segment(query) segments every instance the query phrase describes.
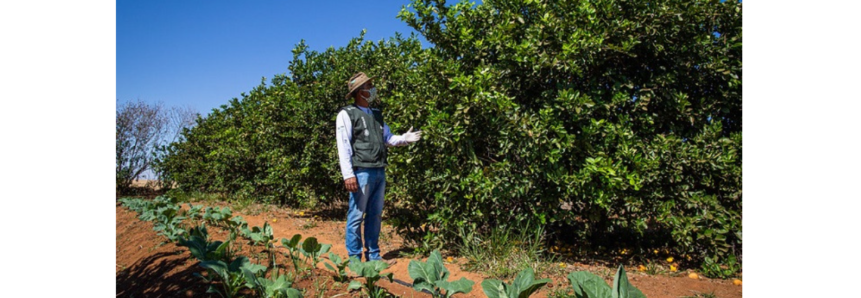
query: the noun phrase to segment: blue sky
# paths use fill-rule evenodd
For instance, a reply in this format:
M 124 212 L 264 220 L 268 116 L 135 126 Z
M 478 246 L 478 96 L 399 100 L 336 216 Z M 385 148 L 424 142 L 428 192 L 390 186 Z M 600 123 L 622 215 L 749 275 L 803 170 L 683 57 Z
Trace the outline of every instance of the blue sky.
M 365 39 L 375 41 L 393 36 L 396 31 L 406 36 L 415 31 L 396 17 L 402 6 L 409 4 L 410 0 L 355 1 L 177 1 L 154 0 L 150 1 L 116 1 L 116 103 L 139 99 L 148 102 L 162 102 L 168 106 L 189 106 L 205 114 L 258 85 L 262 77 L 270 79 L 276 74 L 286 73 L 294 45 L 304 38 L 311 49 L 321 51 L 331 46 L 338 47 L 345 46 L 350 39 L 359 35 L 362 29 L 367 29 Z M 422 36 L 418 36 L 425 46 L 429 46 Z

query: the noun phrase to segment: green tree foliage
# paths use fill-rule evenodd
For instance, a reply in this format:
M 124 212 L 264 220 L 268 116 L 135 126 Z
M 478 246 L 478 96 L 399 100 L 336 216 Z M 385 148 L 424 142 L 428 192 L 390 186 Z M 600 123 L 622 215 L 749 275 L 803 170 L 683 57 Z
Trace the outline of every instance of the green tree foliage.
M 157 167 L 186 190 L 255 195 L 269 201 L 296 204 L 347 198 L 338 166 L 333 125 L 337 109 L 345 104 L 345 80 L 359 70 L 375 77 L 382 108 L 393 131 L 400 134 L 412 125 L 424 131 L 424 140 L 412 146 L 389 149 L 387 215 L 403 236 L 432 248 L 452 243 L 459 228 L 482 231 L 528 220 L 580 241 L 592 241 L 607 235 L 633 235 L 639 243 L 656 241 L 697 258 L 741 255 L 741 170 L 742 164 L 741 73 L 741 3 L 712 1 L 520 1 L 502 0 L 448 5 L 443 1 L 416 1 L 398 15 L 435 46 L 423 49 L 415 37 L 398 36 L 375 43 L 355 37 L 346 47 L 318 52 L 301 43 L 294 48 L 289 76 L 280 75 L 214 111 L 184 133 L 186 141 L 172 144 Z
M 427 120 L 427 157 L 405 171 L 407 177 L 420 177 L 432 183 L 400 183 L 393 188 L 403 188 L 413 206 L 426 212 L 401 214 L 422 217 L 444 233 L 437 234 L 424 231 L 426 242 L 461 225 L 493 226 L 530 219 L 558 226 L 574 226 L 582 237 L 626 228 L 642 236 L 651 225 L 670 229 L 681 253 L 724 255 L 741 249 L 741 3 L 712 1 L 489 1 L 477 6 L 463 2 L 447 7 L 443 1 L 414 1 L 413 12 L 405 8 L 399 16 L 436 46 L 429 50 L 438 60 L 442 91 L 430 104 Z
M 293 51 L 294 57 L 289 67 L 292 76 L 276 75 L 269 86 L 263 81 L 259 86 L 213 111 L 205 118 L 199 118 L 195 128 L 185 131 L 186 142 L 172 143 L 167 150 L 168 156 L 158 161 L 157 167 L 165 178 L 178 182 L 179 189 L 187 191 L 219 192 L 256 196 L 266 201 L 293 204 L 315 200 L 326 202 L 344 195 L 342 178 L 338 170 L 337 153 L 334 149 L 334 120 L 338 109 L 349 102 L 344 99 L 347 77 L 360 70 L 375 74 L 379 83 L 393 85 L 392 78 L 407 79 L 403 74 L 393 74 L 394 70 L 403 72 L 413 63 L 410 59 L 422 48 L 416 38 L 407 39 L 397 36 L 391 40 L 377 43 L 364 42 L 362 37 L 352 39 L 347 47 L 338 49 L 330 48 L 323 52 L 310 51 L 303 41 Z M 392 87 L 399 90 L 404 87 Z

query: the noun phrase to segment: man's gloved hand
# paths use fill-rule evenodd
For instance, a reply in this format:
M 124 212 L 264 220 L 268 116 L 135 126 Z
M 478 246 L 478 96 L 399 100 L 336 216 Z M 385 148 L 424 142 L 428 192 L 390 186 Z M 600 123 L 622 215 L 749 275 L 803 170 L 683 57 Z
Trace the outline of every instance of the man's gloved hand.
M 345 180 L 345 187 L 347 191 L 353 193 L 358 191 L 358 186 L 357 179 L 356 177 L 352 177 Z
M 404 138 L 408 143 L 412 143 L 420 140 L 421 138 L 421 131 L 412 132 L 413 127 L 411 127 L 407 133 L 403 134 Z

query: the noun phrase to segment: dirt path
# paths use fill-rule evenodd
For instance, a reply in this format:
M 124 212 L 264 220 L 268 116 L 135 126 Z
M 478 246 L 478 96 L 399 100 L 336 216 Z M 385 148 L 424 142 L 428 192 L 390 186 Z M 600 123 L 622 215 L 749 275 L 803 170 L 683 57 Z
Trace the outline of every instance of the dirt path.
M 152 231 L 152 223 L 138 220 L 136 214 L 116 204 L 116 289 L 118 297 L 208 297 L 212 294 L 205 294 L 207 285 L 193 274 L 203 272 L 184 247 L 178 247 Z M 345 221 L 322 220 L 287 209 L 268 207 L 246 212 L 234 211 L 234 215 L 240 215 L 252 226 L 262 226 L 266 221 L 272 226 L 275 239 L 289 238 L 298 233 L 305 237 L 314 236 L 322 243 L 333 244 L 331 251 L 343 257 L 347 255 L 344 240 Z M 742 297 L 742 286 L 737 286 L 726 280 L 692 279 L 686 277 L 652 276 L 636 272 L 628 272 L 630 282 L 650 298 L 661 298 L 693 296 L 699 293 L 710 294 L 723 298 Z M 395 279 L 408 284 L 412 281 L 407 270 L 410 259 L 400 257 L 398 252 L 403 249 L 402 241 L 390 227 L 383 225 L 380 244 L 384 259 L 396 259 L 397 263 L 385 271 L 393 273 Z M 346 292 L 344 285 L 331 281 L 331 273 L 320 263 L 317 270 L 325 281 L 300 281 L 294 287 L 303 288 L 321 297 L 329 297 Z M 485 297 L 480 284 L 487 276 L 461 270 L 459 264 L 465 260 L 455 258 L 452 263 L 446 264 L 453 280 L 464 277 L 476 282 L 471 293 L 455 295 L 457 297 Z M 615 268 L 600 268 L 578 264 L 569 264 L 564 274 L 551 277 L 554 281 L 532 297 L 546 297 L 557 287 L 570 287 L 565 277 L 569 271 L 589 270 L 593 272 L 601 270 L 614 272 Z M 416 292 L 409 287 L 398 283 L 381 282 L 393 294 L 402 297 L 431 297 L 426 294 Z M 213 228 L 213 239 L 226 239 L 226 233 Z M 339 297 L 361 297 L 357 292 Z M 315 292 L 326 281 L 325 289 Z

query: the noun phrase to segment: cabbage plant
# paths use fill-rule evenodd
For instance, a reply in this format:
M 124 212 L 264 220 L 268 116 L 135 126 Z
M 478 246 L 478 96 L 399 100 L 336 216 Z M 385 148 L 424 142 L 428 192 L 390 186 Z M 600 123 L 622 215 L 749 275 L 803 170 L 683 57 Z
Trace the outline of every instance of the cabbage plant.
M 346 273 L 346 269 L 350 261 L 349 258 L 345 259 L 341 259 L 339 255 L 329 252 L 329 260 L 333 263 L 330 265 L 329 263 L 325 263 L 326 268 L 333 271 L 337 273 L 335 280 L 339 282 L 345 282 L 348 278 Z
M 246 271 L 256 275 L 264 271 L 266 267 L 262 265 L 251 263 L 246 256 L 239 256 L 228 264 L 223 261 L 218 260 L 204 261 L 200 263 L 200 266 L 206 269 L 211 273 L 207 276 L 203 276 L 197 273 L 194 274 L 208 282 L 212 282 L 218 279 L 221 283 L 221 289 L 211 284 L 206 293 L 215 293 L 222 297 L 228 298 L 235 297 L 242 288 L 246 287 Z
M 459 280 L 453 282 L 447 281 L 450 272 L 445 267 L 440 254 L 439 250 L 434 250 L 424 263 L 419 261 L 413 260 L 409 263 L 408 270 L 410 277 L 413 278 L 413 288 L 418 291 L 426 290 L 434 297 L 441 297 L 448 298 L 457 293 L 469 293 L 472 289 L 474 282 L 463 277 Z
M 250 270 L 243 268 L 242 270 L 246 280 L 246 286 L 255 290 L 259 297 L 270 298 L 302 298 L 303 296 L 300 291 L 292 287 L 292 280 L 288 279 L 288 275 L 278 275 L 277 271 L 273 271 L 273 276 L 269 279 L 262 277 Z
M 507 284 L 502 281 L 494 279 L 486 279 L 481 284 L 484 292 L 488 298 L 527 298 L 546 284 L 552 280 L 546 279 L 535 280 L 533 271 L 530 267 L 517 274 L 514 280 L 511 284 Z
M 380 272 L 388 267 L 388 264 L 382 261 L 377 260 L 365 262 L 361 262 L 357 257 L 350 257 L 350 263 L 348 266 L 350 270 L 358 274 L 358 276 L 365 279 L 365 283 L 354 280 L 348 285 L 348 290 L 363 289 L 368 298 L 386 297 L 387 293 L 386 289 L 378 286 L 377 283 L 381 278 L 387 278 L 391 283 L 393 280 L 393 275 L 391 272 L 382 274 Z
M 567 276 L 574 290 L 576 298 L 645 298 L 645 295 L 639 290 L 628 282 L 627 276 L 622 265 L 620 265 L 615 275 L 612 288 L 604 282 L 602 278 L 594 274 L 585 271 L 573 272 Z
M 306 258 L 311 263 L 312 269 L 315 268 L 320 261 L 320 257 L 324 254 L 328 252 L 331 247 L 331 244 L 323 244 L 319 243 L 315 237 L 308 237 L 302 244 L 299 250 Z
M 199 226 L 191 229 L 186 237 L 181 238 L 178 242 L 177 246 L 183 246 L 188 248 L 193 257 L 197 258 L 200 262 L 215 260 L 230 260 L 229 242 L 215 241 L 210 242 L 208 233 L 204 224 Z

